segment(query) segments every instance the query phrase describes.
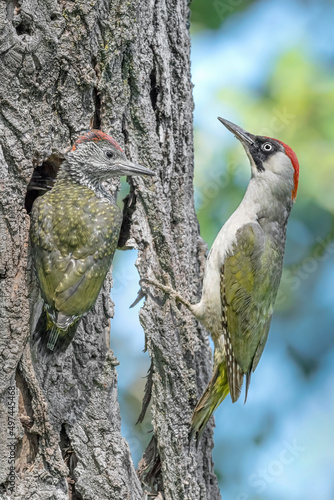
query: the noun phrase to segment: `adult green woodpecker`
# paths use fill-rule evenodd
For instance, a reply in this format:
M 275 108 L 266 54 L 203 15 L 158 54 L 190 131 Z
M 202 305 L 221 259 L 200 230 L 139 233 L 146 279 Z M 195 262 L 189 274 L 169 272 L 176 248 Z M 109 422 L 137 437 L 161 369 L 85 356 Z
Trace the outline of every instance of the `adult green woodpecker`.
M 246 402 L 251 375 L 258 363 L 263 351 L 268 335 L 274 304 L 280 281 L 285 248 L 287 221 L 296 196 L 299 176 L 299 164 L 296 156 L 290 147 L 276 139 L 250 134 L 238 126 L 224 119 L 219 118 L 222 124 L 236 136 L 242 144 L 250 161 L 252 176 L 242 202 L 220 230 L 209 253 L 205 268 L 201 301 L 193 306 L 171 288 L 150 280 L 143 280 L 160 288 L 184 304 L 205 327 L 211 334 L 215 347 L 213 376 L 196 407 L 192 419 L 191 435 L 195 434 L 199 437 L 213 412 L 230 392 L 232 403 L 238 400 L 245 375 L 246 379 Z
M 127 175 L 155 175 L 153 171 L 129 161 L 121 148 L 113 138 L 98 130 L 92 130 L 77 139 L 61 166 L 53 189 L 34 201 L 31 217 L 31 237 L 32 253 L 42 297 L 44 301 L 45 330 L 42 334 L 43 340 L 50 352 L 54 350 L 58 337 L 64 337 L 77 326 L 79 319 L 94 305 L 111 264 L 118 240 L 122 221 L 122 212 L 116 202 L 116 194 L 106 189 L 105 182 L 116 176 Z

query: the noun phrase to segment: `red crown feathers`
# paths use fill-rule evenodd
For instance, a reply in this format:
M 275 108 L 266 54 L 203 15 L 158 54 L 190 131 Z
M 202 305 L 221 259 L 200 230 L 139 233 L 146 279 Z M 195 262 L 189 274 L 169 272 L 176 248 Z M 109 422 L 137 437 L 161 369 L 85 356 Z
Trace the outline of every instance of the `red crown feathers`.
M 277 140 L 278 142 L 282 144 L 285 149 L 286 154 L 290 159 L 294 169 L 294 188 L 292 192 L 292 199 L 295 200 L 297 193 L 299 178 L 299 163 L 297 157 L 295 153 L 292 149 L 291 147 L 279 140 Z
M 289 146 L 283 142 L 277 139 L 269 138 L 278 142 L 283 145 L 286 154 L 289 158 L 290 159 L 294 169 L 294 187 L 292 191 L 292 200 L 294 201 L 296 197 L 297 193 L 299 178 L 299 162 L 295 153 L 290 146 Z
M 93 129 L 78 138 L 73 145 L 71 151 L 74 151 L 76 149 L 77 145 L 82 143 L 91 141 L 96 142 L 103 141 L 107 141 L 119 150 L 123 152 L 123 151 L 117 142 L 110 136 L 103 132 L 99 130 L 95 130 Z

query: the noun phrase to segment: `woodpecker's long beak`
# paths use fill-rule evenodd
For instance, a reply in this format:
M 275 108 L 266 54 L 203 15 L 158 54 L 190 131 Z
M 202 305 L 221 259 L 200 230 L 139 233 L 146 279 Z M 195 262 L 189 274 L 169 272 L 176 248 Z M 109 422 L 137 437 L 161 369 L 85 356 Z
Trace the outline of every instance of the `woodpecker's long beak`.
M 129 176 L 134 175 L 143 175 L 154 176 L 157 174 L 156 173 L 149 169 L 139 164 L 133 163 L 129 161 L 125 161 L 123 162 L 119 162 L 118 165 L 120 171 L 120 175 L 125 175 Z
M 241 143 L 245 146 L 254 144 L 254 136 L 246 131 L 240 127 L 227 120 L 220 117 L 218 117 L 218 120 L 230 131 L 234 134 L 237 139 L 241 141 Z

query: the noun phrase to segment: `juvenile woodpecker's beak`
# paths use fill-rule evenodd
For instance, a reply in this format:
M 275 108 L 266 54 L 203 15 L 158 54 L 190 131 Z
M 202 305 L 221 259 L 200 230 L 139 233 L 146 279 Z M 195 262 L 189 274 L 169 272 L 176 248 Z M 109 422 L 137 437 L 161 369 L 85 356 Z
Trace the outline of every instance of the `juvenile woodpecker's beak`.
M 157 175 L 151 170 L 139 164 L 133 163 L 129 161 L 127 161 L 123 163 L 119 162 L 118 165 L 121 174 L 119 175 L 125 175 L 129 176 L 134 175 L 144 175 L 153 176 Z
M 247 132 L 245 130 L 229 121 L 220 117 L 218 117 L 218 119 L 227 129 L 233 133 L 238 140 L 245 146 L 254 144 L 254 135 Z

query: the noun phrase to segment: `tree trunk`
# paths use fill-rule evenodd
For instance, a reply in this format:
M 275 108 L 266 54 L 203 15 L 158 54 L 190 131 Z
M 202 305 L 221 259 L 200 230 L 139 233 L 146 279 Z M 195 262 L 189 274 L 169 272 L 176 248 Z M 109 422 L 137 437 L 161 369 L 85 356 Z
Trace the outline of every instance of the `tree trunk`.
M 148 492 L 163 499 L 215 500 L 220 498 L 212 462 L 212 424 L 208 426 L 198 448 L 188 440 L 189 424 L 194 406 L 210 376 L 211 354 L 205 331 L 184 309 L 156 290 L 144 287 L 148 297 L 140 315 L 152 364 L 148 380 L 143 411 L 151 398 L 153 437 L 136 473 L 127 444 L 121 435 L 120 416 L 117 398 L 116 360 L 109 346 L 110 319 L 114 313 L 109 293 L 112 282 L 110 272 L 95 307 L 83 318 L 73 341 L 65 353 L 53 356 L 45 364 L 37 355 L 28 339 L 42 307 L 29 255 L 29 210 L 42 178 L 44 184 L 55 175 L 65 151 L 80 133 L 92 126 L 109 133 L 122 144 L 128 157 L 157 171 L 156 179 L 132 178 L 131 191 L 125 209 L 120 246 L 139 248 L 138 265 L 140 275 L 167 281 L 194 301 L 198 299 L 205 254 L 194 209 L 193 192 L 192 88 L 190 77 L 188 18 L 188 0 L 125 1 L 89 0 L 8 0 L 0 5 L 0 166 L 1 170 L 0 269 L 1 300 L 0 361 L 0 498 L 132 500 L 145 498 Z M 14 481 L 12 458 L 14 448 L 16 476 Z M 27 188 L 32 175 L 34 180 L 27 195 Z

